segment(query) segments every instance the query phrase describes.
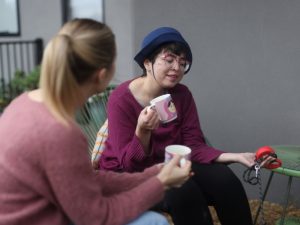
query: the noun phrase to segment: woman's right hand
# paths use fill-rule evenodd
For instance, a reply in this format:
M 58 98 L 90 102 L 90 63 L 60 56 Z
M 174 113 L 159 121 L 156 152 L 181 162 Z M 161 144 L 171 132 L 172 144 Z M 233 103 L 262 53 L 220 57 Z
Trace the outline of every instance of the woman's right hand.
M 159 125 L 160 122 L 159 119 L 157 112 L 149 107 L 150 106 L 146 106 L 141 112 L 138 118 L 137 125 L 137 129 L 139 130 L 150 131 L 156 129 Z
M 151 150 L 149 147 L 150 140 L 151 136 L 152 130 L 156 129 L 159 125 L 159 120 L 158 115 L 155 110 L 150 109 L 149 107 L 145 107 L 141 112 L 138 118 L 137 124 L 135 132 L 136 136 L 138 137 L 142 145 L 145 152 L 145 154 L 150 154 Z
M 192 175 L 191 168 L 191 162 L 187 161 L 184 166 L 180 167 L 179 166 L 180 156 L 174 156 L 171 161 L 164 165 L 161 170 L 157 177 L 162 183 L 164 187 L 166 190 L 173 187 L 179 187 L 183 185 Z

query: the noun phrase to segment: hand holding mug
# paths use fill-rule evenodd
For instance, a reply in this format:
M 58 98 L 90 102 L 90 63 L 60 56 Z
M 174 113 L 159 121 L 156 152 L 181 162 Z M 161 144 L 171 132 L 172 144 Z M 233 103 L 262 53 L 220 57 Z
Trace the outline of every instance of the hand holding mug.
M 148 109 L 148 106 L 141 111 L 141 112 L 138 118 L 137 124 L 137 128 L 141 130 L 152 130 L 156 129 L 159 125 L 159 118 L 157 114 L 154 110 Z
M 166 146 L 165 151 L 165 163 L 167 163 L 175 156 L 179 155 L 180 157 L 179 165 L 181 166 L 181 167 L 185 165 L 186 162 L 190 160 L 191 153 L 191 149 L 189 147 L 182 145 L 168 145 L 170 146 Z
M 162 183 L 163 184 L 165 189 L 168 189 L 174 187 L 179 187 L 183 185 L 190 177 L 192 175 L 191 170 L 191 163 L 190 161 L 186 161 L 185 165 L 181 167 L 178 166 L 180 160 L 180 156 L 176 155 L 168 163 L 164 165 L 157 177 Z

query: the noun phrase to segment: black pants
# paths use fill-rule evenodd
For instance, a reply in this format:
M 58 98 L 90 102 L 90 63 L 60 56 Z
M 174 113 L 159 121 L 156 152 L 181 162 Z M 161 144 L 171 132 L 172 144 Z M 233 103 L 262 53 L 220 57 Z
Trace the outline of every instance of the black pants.
M 240 181 L 231 170 L 230 168 L 223 164 L 201 164 L 193 163 L 192 168 L 195 175 L 181 187 L 172 189 L 166 192 L 164 201 L 156 206 L 163 210 L 167 211 L 172 217 L 175 225 L 213 225 L 212 219 L 208 208 L 208 204 L 214 206 L 218 215 L 220 221 L 222 225 L 251 225 L 253 224 L 250 210 L 246 194 Z

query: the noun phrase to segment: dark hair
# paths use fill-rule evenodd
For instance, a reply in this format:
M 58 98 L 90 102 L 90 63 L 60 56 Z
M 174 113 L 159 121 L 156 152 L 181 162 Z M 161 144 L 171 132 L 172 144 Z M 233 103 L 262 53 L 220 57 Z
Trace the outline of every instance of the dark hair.
M 167 43 L 160 46 L 147 56 L 146 59 L 148 59 L 152 64 L 155 62 L 157 55 L 163 51 L 163 50 L 168 51 L 169 51 L 174 54 L 178 56 L 179 56 L 182 54 L 187 55 L 188 53 L 188 49 L 182 44 L 177 42 L 173 42 L 171 43 Z M 146 76 L 146 70 L 144 66 L 143 68 L 143 72 L 142 76 Z

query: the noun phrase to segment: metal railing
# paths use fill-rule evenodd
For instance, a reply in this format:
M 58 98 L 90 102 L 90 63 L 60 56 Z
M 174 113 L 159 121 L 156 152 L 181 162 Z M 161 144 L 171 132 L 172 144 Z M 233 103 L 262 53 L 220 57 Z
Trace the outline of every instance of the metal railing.
M 43 40 L 39 38 L 31 41 L 10 41 L 0 42 L 0 96 L 9 95 L 8 98 L 13 95 L 14 91 L 10 84 L 17 72 L 20 72 L 26 74 L 30 73 L 33 70 L 40 64 L 42 58 L 43 50 Z

